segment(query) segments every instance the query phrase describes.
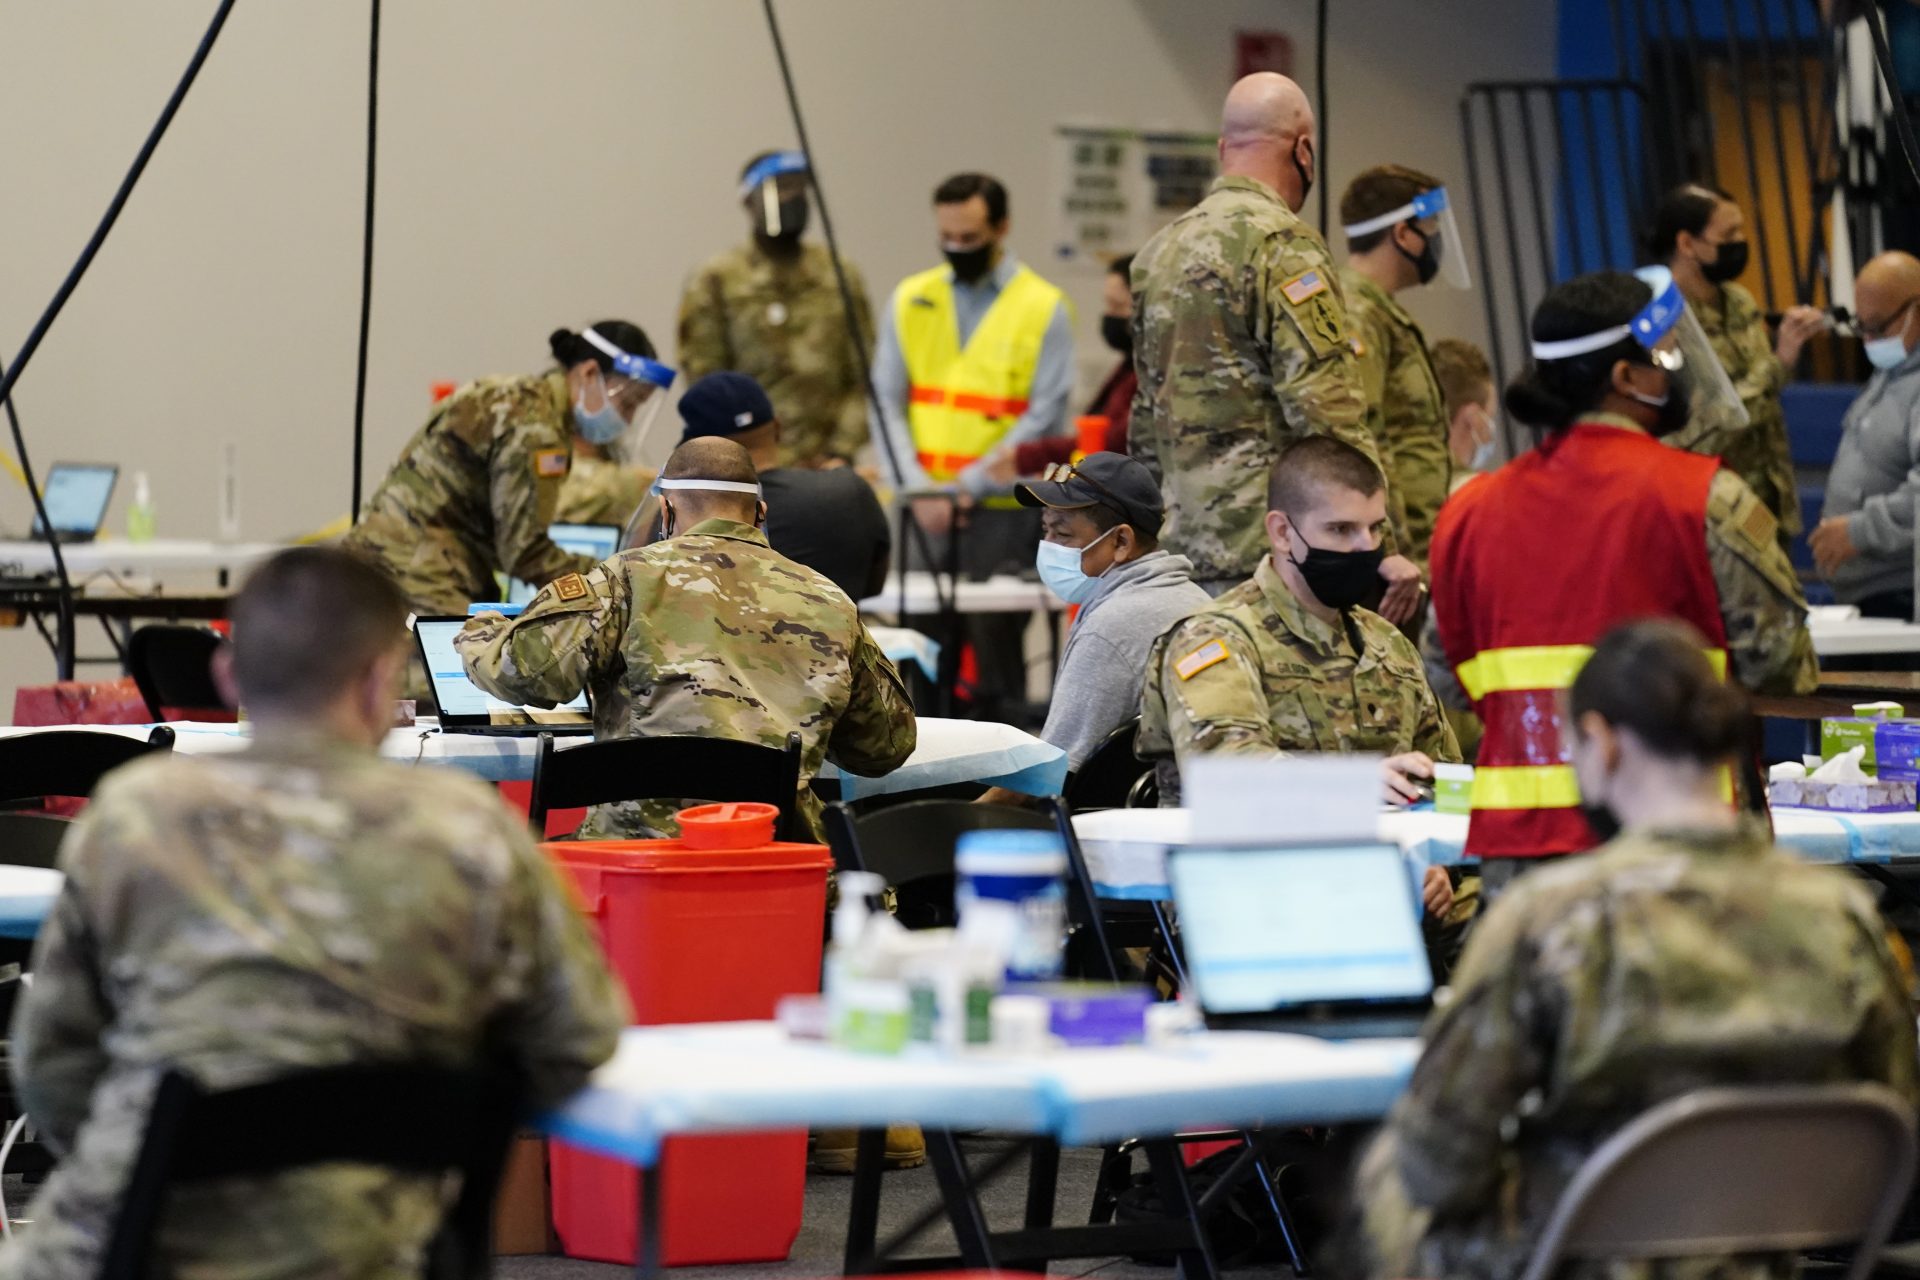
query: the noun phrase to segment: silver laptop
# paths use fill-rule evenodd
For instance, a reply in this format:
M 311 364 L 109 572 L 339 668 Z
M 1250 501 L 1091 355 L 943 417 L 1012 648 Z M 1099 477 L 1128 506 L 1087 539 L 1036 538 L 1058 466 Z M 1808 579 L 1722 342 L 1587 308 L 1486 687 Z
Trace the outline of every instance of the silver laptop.
M 1423 935 L 1417 879 L 1401 850 L 1392 844 L 1328 844 L 1316 846 L 1223 848 L 1195 846 L 1170 851 L 1169 872 L 1191 986 L 1210 1027 L 1301 1032 L 1336 1039 L 1417 1035 L 1431 1004 L 1434 983 Z
M 469 679 L 453 642 L 468 620 L 463 617 L 418 617 L 414 623 L 415 638 L 439 709 L 439 723 L 443 732 L 520 735 L 548 732 L 559 734 L 584 734 L 593 731 L 588 701 L 584 691 L 570 702 L 553 710 L 513 704 L 492 697 Z
M 117 479 L 118 466 L 110 464 L 86 464 L 56 463 L 49 468 L 41 494 L 55 540 L 65 543 L 86 543 L 95 538 L 102 523 Z M 48 535 L 36 512 L 31 535 L 34 540 L 46 540 Z
M 618 526 L 556 522 L 548 526 L 549 539 L 565 551 L 588 556 L 597 562 L 609 559 L 618 547 L 622 531 Z M 516 578 L 507 578 L 506 597 L 508 603 L 529 604 L 539 591 L 531 584 Z

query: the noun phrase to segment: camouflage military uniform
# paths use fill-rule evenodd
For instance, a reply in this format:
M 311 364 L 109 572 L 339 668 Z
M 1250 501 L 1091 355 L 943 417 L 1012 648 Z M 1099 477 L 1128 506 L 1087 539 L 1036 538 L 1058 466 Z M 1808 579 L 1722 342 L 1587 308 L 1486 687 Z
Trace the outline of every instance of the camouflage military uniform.
M 1622 1125 L 1656 1104 L 1706 1084 L 1881 1082 L 1917 1103 L 1915 1023 L 1896 960 L 1868 894 L 1835 869 L 1808 866 L 1773 850 L 1764 825 L 1748 824 L 1733 832 L 1669 831 L 1630 835 L 1589 856 L 1542 868 L 1515 883 L 1480 922 L 1453 977 L 1451 1001 L 1428 1022 L 1421 1061 L 1380 1136 L 1362 1160 L 1354 1194 L 1359 1251 L 1354 1274 L 1502 1280 L 1519 1275 L 1556 1200 L 1586 1157 Z M 1579 1277 L 1792 1275 L 1794 1259 L 1747 1256 L 1660 1265 L 1572 1263 L 1556 1274 Z
M 1747 426 L 1733 431 L 1704 424 L 1675 437 L 1674 443 L 1693 452 L 1718 456 L 1751 487 L 1777 519 L 1784 546 L 1803 528 L 1789 440 L 1780 395 L 1789 375 L 1775 354 L 1762 313 L 1752 295 L 1738 284 L 1721 285 L 1717 301 L 1697 305 L 1689 299 L 1688 308 L 1697 316 L 1749 416 Z
M 648 495 L 655 473 L 608 460 L 584 456 L 575 456 L 571 471 L 562 487 L 554 518 L 556 522 L 583 524 L 609 525 L 623 528 Z
M 1341 272 L 1369 427 L 1386 468 L 1390 489 L 1399 497 L 1406 523 L 1397 530 L 1403 552 L 1425 569 L 1435 520 L 1451 486 L 1452 460 L 1448 445 L 1449 417 L 1420 326 L 1390 293 L 1351 267 Z
M 213 1088 L 239 1087 L 297 1069 L 405 1059 L 457 1066 L 477 1061 L 484 1037 L 527 1069 L 535 1110 L 562 1102 L 611 1051 L 628 1011 L 570 897 L 516 820 L 481 783 L 450 770 L 385 763 L 369 751 L 314 737 L 261 741 L 232 756 L 168 757 L 131 764 L 106 781 L 61 851 L 67 882 L 36 944 L 34 977 L 13 1023 L 14 1080 L 38 1131 L 65 1156 L 33 1204 L 33 1224 L 0 1254 L 0 1273 L 11 1278 L 92 1276 L 144 1129 L 152 1089 L 162 1069 L 178 1066 Z M 176 1277 L 414 1277 L 445 1200 L 439 1180 L 336 1165 L 263 1179 L 221 1181 L 174 1190 L 161 1228 L 161 1274 Z
M 1270 558 L 1263 558 L 1253 578 L 1161 636 L 1149 656 L 1137 750 L 1142 759 L 1160 761 L 1210 753 L 1269 754 L 1276 752 L 1425 752 L 1438 761 L 1458 762 L 1458 745 L 1421 670 L 1418 652 L 1389 622 L 1364 608 L 1349 610 L 1342 625 L 1330 624 L 1308 612 L 1281 579 Z M 1163 784 L 1163 803 L 1174 803 Z
M 1310 434 L 1332 434 L 1379 460 L 1370 434 L 1341 291 L 1326 244 L 1271 189 L 1248 177 L 1217 178 L 1204 201 L 1155 235 L 1137 255 L 1132 268 L 1135 364 L 1140 382 L 1129 424 L 1129 451 L 1159 478 L 1168 508 L 1162 546 L 1193 561 L 1195 581 L 1211 585 L 1244 579 L 1268 552 L 1263 528 L 1269 467 L 1287 443 Z
M 571 406 L 564 374 L 557 371 L 541 376 L 485 379 L 468 385 L 440 404 L 372 495 L 344 545 L 383 563 L 395 576 L 416 610 L 425 614 L 463 614 L 470 602 L 497 598 L 496 570 L 540 586 L 565 573 L 587 569 L 592 562 L 559 549 L 546 534 L 571 465 Z
M 551 707 L 590 689 L 597 739 L 678 735 L 719 737 L 783 748 L 792 730 L 803 735 L 800 807 L 815 838 L 820 838 L 819 803 L 807 785 L 827 759 L 858 775 L 882 775 L 902 765 L 916 745 L 916 720 L 899 675 L 861 623 L 854 603 L 825 577 L 773 552 L 759 530 L 729 520 L 709 520 L 668 541 L 621 553 L 584 576 L 570 575 L 547 587 L 512 623 L 494 614 L 472 620 L 456 640 L 470 678 L 497 697 Z M 593 809 L 581 834 L 588 838 L 633 838 L 677 834 L 673 813 L 698 798 L 681 801 L 625 802 Z
M 752 241 L 711 259 L 690 277 L 682 296 L 679 319 L 679 360 L 689 383 L 713 372 L 732 370 L 752 376 L 766 391 L 782 424 L 779 466 L 811 466 L 833 456 L 851 460 L 868 438 L 867 408 L 859 357 L 849 333 L 831 256 L 824 247 L 806 242 L 792 259 L 771 255 Z M 875 335 L 863 280 L 851 263 L 844 263 L 861 335 L 870 344 Z

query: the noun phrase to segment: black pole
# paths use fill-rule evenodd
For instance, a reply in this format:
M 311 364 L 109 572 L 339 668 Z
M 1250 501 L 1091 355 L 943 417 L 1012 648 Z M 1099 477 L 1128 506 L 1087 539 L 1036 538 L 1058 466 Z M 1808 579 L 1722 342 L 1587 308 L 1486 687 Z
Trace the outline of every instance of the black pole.
M 1537 233 L 1543 287 L 1550 287 L 1556 276 L 1552 255 L 1553 232 L 1547 217 L 1532 108 L 1533 94 L 1531 90 L 1522 90 L 1517 95 L 1531 206 Z
M 353 428 L 350 522 L 357 523 L 362 505 L 364 422 L 369 350 L 371 293 L 373 280 L 379 48 L 381 25 L 381 0 L 371 0 L 368 83 L 367 88 L 367 134 L 365 168 L 362 273 Z
M 1882 82 L 1890 101 L 1889 114 L 1904 157 L 1916 180 L 1920 180 L 1920 142 L 1916 141 L 1914 128 L 1904 99 L 1898 91 L 1899 82 L 1894 72 L 1883 16 L 1877 6 L 1867 5 L 1861 7 L 1874 44 L 1876 59 Z
M 1330 113 L 1327 68 L 1329 18 L 1329 0 L 1319 0 L 1316 24 L 1316 91 L 1318 96 L 1315 161 L 1320 190 L 1318 216 L 1322 238 L 1329 236 L 1329 200 L 1331 185 L 1326 166 L 1327 162 Z
M 1475 138 L 1474 110 L 1475 88 L 1471 85 L 1460 99 L 1459 109 L 1470 196 L 1479 215 L 1471 219 L 1480 260 L 1486 279 L 1486 286 L 1482 291 L 1488 327 L 1490 351 L 1497 387 L 1504 389 L 1506 382 L 1506 366 L 1499 315 L 1498 291 L 1493 284 L 1494 264 L 1489 252 L 1488 211 L 1482 196 L 1484 189 Z M 1508 449 L 1512 453 L 1514 440 L 1510 428 L 1503 428 Z M 1523 315 L 1519 322 L 1521 335 L 1526 334 L 1526 319 Z M 1514 255 L 1509 255 L 1509 262 L 1517 261 Z
M 1571 154 L 1564 102 L 1565 89 L 1556 84 L 1547 88 L 1552 114 L 1555 154 L 1561 163 L 1554 179 L 1561 201 L 1561 219 L 1567 233 L 1568 261 L 1574 275 L 1587 274 L 1586 257 L 1581 239 L 1577 234 L 1578 215 L 1574 204 L 1571 183 L 1565 170 L 1567 157 Z
M 0 377 L 0 402 L 9 402 L 18 380 L 100 250 L 210 52 L 236 0 L 222 0 L 187 67 L 79 257 L 36 322 L 18 354 Z M 9 426 L 16 452 L 41 528 L 46 532 L 60 590 L 59 633 L 62 644 L 56 659 L 59 680 L 73 678 L 73 585 L 28 454 L 17 416 L 9 412 Z

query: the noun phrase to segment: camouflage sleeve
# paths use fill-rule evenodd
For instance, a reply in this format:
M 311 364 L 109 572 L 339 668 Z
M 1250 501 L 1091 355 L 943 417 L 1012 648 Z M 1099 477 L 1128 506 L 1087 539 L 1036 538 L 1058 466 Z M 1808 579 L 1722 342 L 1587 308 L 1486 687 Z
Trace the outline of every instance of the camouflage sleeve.
M 1910 975 L 1889 944 L 1889 928 L 1859 884 L 1848 884 L 1849 904 L 1861 942 L 1859 956 L 1860 980 L 1876 993 L 1850 1055 L 1859 1078 L 1884 1083 L 1913 1105 L 1920 1105 L 1920 1052 L 1916 1046 L 1916 1025 L 1909 991 Z
M 96 801 L 78 820 L 66 841 L 58 864 L 68 877 L 36 940 L 30 966 L 33 981 L 25 987 L 12 1022 L 10 1064 L 15 1091 L 44 1141 L 56 1152 L 67 1152 L 88 1112 L 95 1086 L 109 1065 L 102 1038 L 112 1017 L 103 986 L 99 942 L 88 922 L 87 897 L 97 859 L 93 851 L 106 839 L 101 828 L 111 829 L 113 807 Z
M 1281 754 L 1281 748 L 1269 719 L 1260 663 L 1253 642 L 1237 624 L 1210 613 L 1188 619 L 1168 634 L 1162 652 L 1158 686 L 1164 699 L 1166 732 L 1176 759 L 1181 760 L 1192 754 Z
M 1753 693 L 1809 693 L 1818 685 L 1819 671 L 1811 637 L 1807 629 L 1805 600 L 1794 571 L 1778 541 L 1776 520 L 1759 498 L 1735 472 L 1722 468 L 1715 476 L 1709 493 L 1706 526 L 1709 560 L 1717 588 L 1735 677 Z
M 827 454 L 852 460 L 869 440 L 868 406 L 861 354 L 855 344 L 863 338 L 870 345 L 875 337 L 869 299 L 863 277 L 852 263 L 842 261 L 857 323 L 844 344 L 841 400 L 833 431 L 827 445 Z
M 511 870 L 503 916 L 502 969 L 513 980 L 495 1026 L 499 1041 L 526 1071 L 531 1108 L 542 1110 L 558 1105 L 584 1085 L 590 1072 L 612 1055 L 620 1030 L 630 1022 L 630 1010 L 623 991 L 610 974 L 597 943 L 581 915 L 572 890 L 533 843 L 520 823 L 503 815 L 500 836 L 511 848 Z
M 1350 303 L 1348 310 L 1350 325 L 1350 344 L 1355 354 L 1359 386 L 1365 413 L 1365 425 L 1386 479 L 1389 523 L 1397 545 L 1401 547 L 1413 546 L 1403 494 L 1385 465 L 1390 457 L 1385 416 L 1391 337 L 1383 318 L 1370 308 Z
M 710 373 L 735 368 L 735 363 L 729 346 L 726 310 L 717 275 L 703 267 L 690 276 L 681 296 L 678 320 L 678 357 L 683 385 L 689 385 Z
M 886 657 L 863 623 L 859 626 L 859 638 L 851 657 L 853 684 L 847 708 L 835 724 L 827 746 L 827 757 L 841 768 L 868 778 L 887 774 L 903 765 L 917 747 L 917 723 L 911 702 L 895 665 Z
M 454 642 L 469 678 L 486 692 L 507 701 L 550 708 L 571 700 L 585 688 L 595 673 L 612 668 L 628 621 L 630 598 L 624 573 L 612 570 L 610 561 L 583 575 L 571 572 L 545 587 L 518 618 L 511 620 L 490 611 L 469 620 Z
M 1743 376 L 1734 383 L 1737 396 L 1746 404 L 1760 398 L 1777 396 L 1789 380 L 1787 370 L 1777 357 L 1764 317 L 1751 295 L 1733 285 L 1729 290 L 1729 336 L 1742 355 Z
M 1463 755 L 1457 737 L 1434 690 L 1426 680 L 1415 677 L 1418 687 L 1415 691 L 1417 715 L 1411 738 L 1413 750 L 1424 753 L 1438 763 L 1460 763 Z M 1406 660 L 1417 669 L 1421 664 L 1419 651 L 1396 631 L 1393 636 L 1405 650 Z
M 555 517 L 565 480 L 571 468 L 571 442 L 546 419 L 521 410 L 521 420 L 508 426 L 492 451 L 489 480 L 495 544 L 495 563 L 511 576 L 542 586 L 565 573 L 584 571 L 592 566 L 591 559 L 564 551 L 552 541 L 547 531 Z

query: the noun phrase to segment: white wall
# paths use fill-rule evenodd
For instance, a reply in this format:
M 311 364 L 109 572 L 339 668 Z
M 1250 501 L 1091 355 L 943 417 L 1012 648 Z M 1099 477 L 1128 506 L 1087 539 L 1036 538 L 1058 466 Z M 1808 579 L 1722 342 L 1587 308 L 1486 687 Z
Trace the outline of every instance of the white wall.
M 748 154 L 794 141 L 758 0 L 404 0 L 384 6 L 376 285 L 367 420 L 369 487 L 424 415 L 431 382 L 542 367 L 548 330 L 617 314 L 639 322 L 669 351 L 680 280 L 692 265 L 743 235 L 732 183 Z M 151 473 L 162 535 L 211 536 L 220 444 L 239 441 L 243 536 L 276 538 L 319 526 L 347 509 L 359 265 L 367 5 L 339 0 L 250 0 L 240 5 L 109 243 L 15 394 L 36 462 L 107 459 Z M 998 173 L 1012 189 L 1016 248 L 1038 257 L 1048 240 L 1053 125 L 1068 122 L 1211 129 L 1231 74 L 1235 28 L 1286 29 L 1311 92 L 1311 0 L 783 0 L 780 9 L 819 165 L 843 242 L 880 299 L 895 278 L 935 261 L 927 195 L 947 172 L 974 167 Z M 0 0 L 0 118 L 10 122 L 0 184 L 0 355 L 14 352 L 82 244 L 199 37 L 214 0 Z M 1543 75 L 1552 67 L 1554 6 L 1531 0 L 1351 0 L 1332 6 L 1330 182 L 1387 159 L 1461 175 L 1456 102 L 1470 79 Z M 52 663 L 31 633 L 0 632 L 0 717 L 16 684 L 50 678 Z M 1412 304 L 1432 332 L 1483 337 L 1478 298 L 1432 292 Z M 25 528 L 25 491 L 0 478 L 0 528 Z M 1091 287 L 1080 301 L 1084 351 L 1095 351 L 1098 307 Z M 124 528 L 124 482 L 108 526 Z

